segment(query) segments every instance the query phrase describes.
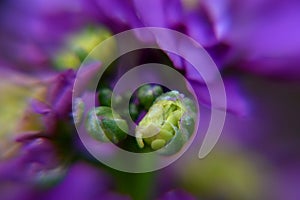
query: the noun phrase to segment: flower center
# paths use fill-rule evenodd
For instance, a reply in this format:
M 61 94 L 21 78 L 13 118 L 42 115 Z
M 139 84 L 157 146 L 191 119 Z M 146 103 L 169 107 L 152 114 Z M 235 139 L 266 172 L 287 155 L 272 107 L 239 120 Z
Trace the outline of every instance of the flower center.
M 144 147 L 144 142 L 151 146 L 152 149 L 156 150 L 161 148 L 171 140 L 175 133 L 180 127 L 180 120 L 185 110 L 184 106 L 180 99 L 166 100 L 162 98 L 158 98 L 150 108 L 148 112 L 138 125 L 136 129 L 136 136 L 139 147 L 142 148 Z M 179 93 L 174 91 L 171 93 Z

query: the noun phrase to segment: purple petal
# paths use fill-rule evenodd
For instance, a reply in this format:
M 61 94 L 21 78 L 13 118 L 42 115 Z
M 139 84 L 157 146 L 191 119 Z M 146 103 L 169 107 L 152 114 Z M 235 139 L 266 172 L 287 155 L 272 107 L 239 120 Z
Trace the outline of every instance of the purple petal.
M 59 120 L 56 114 L 52 112 L 46 115 L 42 116 L 42 120 L 45 127 L 45 130 L 43 130 L 45 133 L 50 135 L 54 133 L 55 133 L 55 131 L 57 127 L 58 120 Z
M 69 1 L 52 1 L 46 2 L 42 0 L 30 0 L 25 3 L 19 0 L 12 0 L 1 3 L 0 22 L 1 28 L 0 32 L 1 36 L 0 43 L 0 51 L 1 58 L 11 63 L 16 64 L 15 68 L 21 69 L 25 71 L 42 70 L 49 68 L 51 55 L 53 54 L 53 50 L 57 50 L 58 46 L 61 45 L 62 41 L 68 33 L 75 30 L 82 25 L 85 20 L 81 12 L 80 5 L 81 0 Z
M 68 90 L 70 85 L 72 85 L 75 77 L 75 72 L 72 70 L 66 70 L 66 71 L 58 75 L 49 82 L 50 86 L 49 88 L 47 101 L 49 101 L 52 105 L 56 103 L 65 90 Z
M 97 168 L 96 168 L 84 163 L 77 163 L 70 168 L 65 178 L 55 187 L 50 190 L 45 194 L 43 199 L 48 200 L 54 199 L 59 200 L 71 199 L 76 200 L 80 200 L 84 199 L 89 200 L 100 199 L 96 197 L 101 197 L 101 195 L 106 193 L 109 188 L 111 187 L 111 183 L 108 177 Z
M 162 196 L 162 197 L 158 199 L 160 200 L 196 200 L 196 198 L 184 191 L 180 190 L 173 190 L 169 192 L 168 192 Z
M 18 153 L 15 157 L 11 158 L 0 163 L 0 180 L 15 180 L 23 182 L 30 182 L 36 178 L 40 172 L 46 171 L 55 168 L 58 164 L 57 156 L 55 149 L 53 145 L 49 140 L 42 138 L 36 138 L 38 139 L 33 139 L 22 141 L 23 143 Z
M 101 12 L 109 19 L 108 24 L 112 29 L 117 29 L 115 30 L 120 31 L 120 28 L 121 27 L 125 25 L 126 26 L 139 27 L 140 23 L 136 15 L 133 7 L 129 0 L 120 1 L 118 0 L 112 0 L 108 1 L 104 0 L 101 0 L 97 1 L 98 6 L 100 9 L 99 11 Z M 118 25 L 115 27 L 111 22 L 114 21 L 116 25 Z M 120 27 L 117 27 L 117 26 L 121 26 Z
M 227 109 L 230 112 L 238 115 L 243 116 L 247 115 L 249 112 L 249 103 L 246 99 L 242 93 L 238 83 L 237 80 L 227 78 L 225 79 L 224 80 L 224 84 L 226 93 Z M 192 81 L 192 85 L 196 91 L 196 94 L 200 101 L 205 104 L 209 106 L 211 105 L 211 101 L 209 92 L 207 86 L 203 84 L 196 81 Z M 218 109 L 224 109 L 222 101 L 222 96 L 219 97 L 214 99 L 215 102 Z M 212 87 L 214 87 L 213 84 Z
M 142 20 L 144 26 L 166 27 L 165 14 L 163 4 L 164 1 L 158 0 L 145 1 L 133 0 L 137 14 L 141 19 L 141 22 Z
M 266 1 L 245 1 L 237 3 L 232 2 L 232 17 L 234 20 L 232 24 L 232 30 L 227 36 L 232 44 L 236 55 L 236 59 L 240 60 L 239 66 L 244 68 L 245 70 L 264 75 L 292 78 L 299 78 L 300 72 L 299 67 L 300 59 L 299 55 L 300 49 L 300 30 L 299 26 L 300 12 L 299 14 L 300 5 L 299 1 L 274 1 L 268 0 Z
M 201 70 L 202 75 L 199 74 L 192 65 L 183 60 L 184 61 L 180 62 L 180 58 L 176 55 L 172 54 L 169 54 L 171 59 L 175 59 L 174 62 L 176 68 L 181 69 L 185 68 L 186 77 L 189 79 L 197 80 L 204 83 L 202 76 L 207 80 L 204 81 L 210 82 L 215 80 L 216 74 L 216 70 L 210 67 L 212 62 L 208 59 L 207 59 L 209 55 L 205 52 L 204 53 L 202 48 L 195 47 L 195 46 L 192 40 L 186 40 L 185 38 L 179 37 L 173 33 L 160 32 L 156 32 L 155 35 L 158 45 L 163 49 L 169 51 L 175 51 L 181 54 L 182 57 L 187 60 L 192 61 L 194 65 L 201 66 L 200 70 Z
M 76 96 L 78 96 L 82 93 L 81 92 L 85 91 L 87 85 L 92 82 L 95 81 L 96 75 L 102 66 L 100 62 L 94 62 L 80 68 L 80 69 L 77 73 L 75 83 L 80 83 L 80 85 L 77 84 L 75 87 L 76 89 L 74 92 Z
M 213 25 L 205 9 L 200 9 L 199 11 L 195 12 L 190 12 L 186 18 L 186 23 L 187 34 L 190 36 L 202 45 L 205 46 L 211 46 L 217 43 L 216 37 L 213 29 Z
M 169 0 L 164 0 L 164 11 L 166 20 L 168 24 L 168 27 L 180 24 L 183 17 L 183 9 L 182 2 L 179 0 L 167 1 Z
M 1 185 L 0 190 L 0 199 L 3 200 L 17 200 L 21 199 L 24 200 L 28 200 L 39 199 L 39 197 L 35 188 L 30 185 L 25 184 L 21 183 L 14 183 L 16 184 L 11 184 Z
M 58 117 L 64 118 L 62 117 L 69 117 L 67 116 L 71 113 L 72 101 L 72 94 L 73 84 L 72 84 L 68 86 L 62 92 L 62 93 L 59 98 L 53 106 L 53 108 L 54 112 L 58 115 Z
M 51 110 L 51 108 L 49 106 L 42 102 L 38 100 L 34 99 L 32 100 L 31 101 L 31 106 L 34 112 L 36 112 L 36 113 L 44 115 L 49 113 Z

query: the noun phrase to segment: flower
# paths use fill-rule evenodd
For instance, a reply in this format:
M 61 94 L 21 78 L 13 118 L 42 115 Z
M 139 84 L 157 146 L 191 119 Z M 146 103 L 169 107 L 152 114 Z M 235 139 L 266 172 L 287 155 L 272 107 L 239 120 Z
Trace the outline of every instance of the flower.
M 72 91 L 78 66 L 83 59 L 96 44 L 109 36 L 132 28 L 153 26 L 168 28 L 179 31 L 193 38 L 205 48 L 218 66 L 222 76 L 227 94 L 228 111 L 239 116 L 249 114 L 251 98 L 247 98 L 245 86 L 241 80 L 245 80 L 245 74 L 252 73 L 287 79 L 299 79 L 298 58 L 299 46 L 297 21 L 299 17 L 297 1 L 247 1 L 239 2 L 232 0 L 193 1 L 183 0 L 168 1 L 164 0 L 141 1 L 135 0 L 123 1 L 119 0 L 103 1 L 99 0 L 83 1 L 55 1 L 47 2 L 36 0 L 24 3 L 18 0 L 1 2 L 0 23 L 2 36 L 0 40 L 1 65 L 1 82 L 0 91 L 4 91 L 0 103 L 12 102 L 4 108 L 5 116 L 0 118 L 14 123 L 1 131 L 1 144 L 8 143 L 1 150 L 11 146 L 1 157 L 0 172 L 1 199 L 93 199 L 97 198 L 112 199 L 144 199 L 150 193 L 153 198 L 168 199 L 195 199 L 191 195 L 181 190 L 170 190 L 176 188 L 184 188 L 197 197 L 218 198 L 249 198 L 260 194 L 259 184 L 268 185 L 260 180 L 268 180 L 271 172 L 263 173 L 255 168 L 261 166 L 257 161 L 243 151 L 228 154 L 228 147 L 224 149 L 217 149 L 210 159 L 199 162 L 189 162 L 182 164 L 183 168 L 166 173 L 159 173 L 158 184 L 154 184 L 155 177 L 150 172 L 148 179 L 141 175 L 126 175 L 109 169 L 96 162 L 84 149 L 78 138 L 72 119 L 73 115 L 76 124 L 83 123 L 82 118 L 88 114 L 82 100 L 95 98 L 97 115 L 87 122 L 87 129 L 96 127 L 90 139 L 110 139 L 120 147 L 139 152 L 144 150 L 143 145 L 159 151 L 172 144 L 178 135 L 183 136 L 186 143 L 186 134 L 178 134 L 182 124 L 178 125 L 178 120 L 187 119 L 181 114 L 189 106 L 171 100 L 165 90 L 161 91 L 146 85 L 147 92 L 141 92 L 129 103 L 131 118 L 138 123 L 137 136 L 142 136 L 138 140 L 127 137 L 116 126 L 118 121 L 124 122 L 121 112 L 117 116 L 118 120 L 111 118 L 111 90 L 103 90 L 101 83 L 96 94 L 89 91 L 83 94 L 82 99 L 77 99 L 72 114 Z M 295 182 L 293 178 L 298 176 L 294 167 L 278 166 L 276 159 L 285 159 L 294 164 L 298 160 L 279 156 L 287 153 L 280 148 L 266 145 L 262 148 L 256 148 L 261 144 L 277 140 L 271 134 L 261 135 L 254 131 L 253 136 L 259 145 L 254 145 L 239 136 L 246 131 L 244 126 L 232 146 L 239 144 L 252 151 L 261 154 L 273 164 L 281 176 L 277 177 L 279 196 L 297 198 L 298 194 L 287 182 Z M 209 93 L 203 79 L 187 61 L 177 55 L 161 51 L 155 56 L 149 52 L 138 54 L 138 60 L 144 62 L 152 59 L 165 62 L 176 69 L 189 80 L 202 104 L 210 105 Z M 93 62 L 78 79 L 89 80 L 98 71 L 101 64 Z M 166 37 L 157 42 L 160 47 L 174 46 L 177 42 L 174 38 Z M 149 129 L 158 127 L 164 131 L 154 138 L 143 138 Z M 108 74 L 102 84 L 112 86 L 116 82 L 115 74 Z M 156 123 L 160 119 L 155 109 L 160 108 L 169 126 Z M 136 37 L 145 42 L 154 42 L 153 38 L 143 35 L 136 31 Z M 182 50 L 189 55 L 194 55 L 190 48 L 181 45 Z M 130 187 L 120 188 L 118 184 L 128 185 L 128 179 L 132 180 Z M 201 114 L 204 118 L 210 115 L 204 108 Z M 9 68 L 25 71 L 29 76 L 24 75 Z M 163 109 L 174 106 L 178 108 L 170 112 Z M 158 185 L 164 184 L 164 192 L 158 191 Z M 70 33 L 76 36 L 69 40 L 65 36 Z M 121 66 L 125 68 L 117 72 L 124 72 L 132 66 Z M 110 148 L 100 152 L 109 155 Z M 222 177 L 226 180 L 226 185 L 220 184 Z M 82 85 L 78 92 L 83 92 L 86 85 Z M 253 125 L 267 127 L 262 122 Z M 175 150 L 183 145 L 175 143 Z M 106 53 L 110 53 L 115 46 L 110 47 Z M 13 84 L 6 81 L 14 78 Z M 281 144 L 288 145 L 283 138 Z M 166 103 L 160 100 L 165 96 Z M 231 126 L 243 126 L 235 123 Z M 130 196 L 122 195 L 121 191 Z M 100 112 L 105 107 L 106 112 Z M 187 125 L 191 120 L 185 120 Z M 28 95 L 30 100 L 27 106 Z M 64 71 L 60 70 L 74 68 Z
M 31 71 L 46 70 L 50 68 L 50 56 L 53 52 L 66 36 L 66 34 L 77 29 L 81 25 L 84 20 L 79 20 L 81 7 L 80 6 L 80 1 L 64 2 L 55 1 L 47 2 L 39 0 L 32 0 L 25 3 L 18 0 L 14 0 L 12 1 L 1 1 L 1 8 L 0 22 L 1 26 L 1 40 L 0 44 L 1 60 L 7 63 L 10 63 L 10 66 L 26 72 Z
M 103 142 L 107 142 L 111 141 L 114 143 L 118 143 L 126 138 L 128 130 L 128 126 L 126 121 L 122 119 L 120 115 L 116 114 L 113 115 L 112 109 L 109 107 L 104 106 L 100 106 L 89 112 L 86 123 L 86 128 L 90 135 L 94 138 Z
M 243 71 L 251 72 L 256 74 L 284 79 L 299 79 L 299 70 L 298 66 L 300 61 L 299 58 L 299 51 L 300 43 L 298 35 L 300 31 L 299 26 L 297 26 L 300 16 L 298 10 L 300 5 L 298 1 L 291 0 L 282 2 L 280 1 L 246 1 L 240 2 L 229 0 L 226 6 L 231 19 L 230 29 L 224 36 L 231 45 L 231 50 L 232 58 L 231 63 L 237 68 Z
M 141 104 L 142 105 L 148 110 L 158 96 L 160 96 L 163 92 L 162 88 L 159 86 L 158 86 L 145 85 L 140 88 L 139 87 L 138 94 L 138 98 Z
M 56 186 L 45 192 L 42 196 L 43 199 L 79 199 L 77 200 L 86 199 L 105 198 L 109 200 L 117 199 L 124 200 L 131 199 L 125 195 L 115 194 L 111 191 L 112 187 L 112 182 L 109 176 L 96 168 L 88 164 L 83 162 L 79 162 L 71 166 L 63 180 Z
M 184 96 L 177 91 L 172 91 L 161 95 L 157 97 L 151 106 L 147 113 L 139 123 L 136 129 L 136 139 L 138 144 L 140 148 L 144 148 L 145 144 L 143 143 L 150 145 L 153 150 L 159 150 L 160 153 L 168 155 L 169 154 L 171 155 L 177 152 L 187 142 L 194 131 L 194 127 L 196 119 L 196 108 L 192 100 Z
M 53 144 L 50 140 L 43 138 L 37 138 L 35 139 L 24 139 L 23 142 L 20 138 L 19 141 L 21 144 L 17 153 L 12 157 L 1 163 L 0 171 L 1 175 L 1 180 L 17 180 L 23 182 L 30 182 L 38 179 L 42 173 L 46 173 L 56 168 L 59 161 L 56 153 L 57 153 Z
M 61 181 L 57 181 L 50 186 L 43 186 L 46 188 L 42 188 L 40 183 L 39 185 L 13 184 L 6 186 L 5 190 L 0 189 L 1 193 L 1 199 L 17 199 L 21 197 L 24 199 L 36 199 L 36 198 L 45 200 L 56 199 L 87 199 L 104 198 L 110 200 L 129 200 L 130 198 L 125 195 L 118 194 L 112 191 L 113 187 L 112 181 L 108 175 L 102 172 L 96 168 L 86 163 L 82 162 L 83 163 L 77 163 L 73 165 L 69 168 L 67 172 L 63 172 L 60 176 Z M 5 186 L 8 182 L 3 182 L 2 178 L 0 184 Z M 55 174 L 44 173 L 45 176 L 53 175 Z

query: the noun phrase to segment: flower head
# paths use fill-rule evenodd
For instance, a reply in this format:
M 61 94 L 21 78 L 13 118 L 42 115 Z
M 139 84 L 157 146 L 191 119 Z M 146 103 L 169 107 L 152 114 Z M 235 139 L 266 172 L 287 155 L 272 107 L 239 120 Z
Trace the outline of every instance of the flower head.
M 232 0 L 191 1 L 187 0 L 153 0 L 149 1 L 129 0 L 115 0 L 105 1 L 97 0 L 53 1 L 31 0 L 25 3 L 19 0 L 6 1 L 0 2 L 0 35 L 1 93 L 0 102 L 3 108 L 0 120 L 4 120 L 0 133 L 1 145 L 0 168 L 0 199 L 130 199 L 129 196 L 139 199 L 158 196 L 162 199 L 195 199 L 191 195 L 181 190 L 172 190 L 162 195 L 158 193 L 153 174 L 139 174 L 135 176 L 117 172 L 96 162 L 81 144 L 74 126 L 80 124 L 86 129 L 88 138 L 96 148 L 109 143 L 124 150 L 136 153 L 157 153 L 164 158 L 168 158 L 179 152 L 192 136 L 195 127 L 196 111 L 194 103 L 183 94 L 150 83 L 138 89 L 125 109 L 117 103 L 124 101 L 126 95 L 112 99 L 112 87 L 118 78 L 124 72 L 132 68 L 132 64 L 142 64 L 149 61 L 158 61 L 166 64 L 175 69 L 190 82 L 202 106 L 210 106 L 210 96 L 203 78 L 190 63 L 180 56 L 161 50 L 154 53 L 149 51 L 139 52 L 129 59 L 123 59 L 130 64 L 114 62 L 95 91 L 84 91 L 91 77 L 98 73 L 101 65 L 98 58 L 109 58 L 114 50 L 118 50 L 117 40 L 103 51 L 94 53 L 84 72 L 76 77 L 85 83 L 80 86 L 78 93 L 84 93 L 81 98 L 76 98 L 72 107 L 72 92 L 78 67 L 85 58 L 97 44 L 112 35 L 129 29 L 141 27 L 162 27 L 176 30 L 189 36 L 204 47 L 217 65 L 224 81 L 228 104 L 227 111 L 236 115 L 249 114 L 249 100 L 244 94 L 244 89 L 241 80 L 247 72 L 289 79 L 299 79 L 299 25 L 299 1 L 247 1 L 239 2 Z M 200 163 L 184 163 L 182 171 L 169 172 L 173 182 L 165 181 L 166 188 L 186 187 L 197 197 L 207 196 L 211 198 L 250 198 L 259 193 L 258 184 L 264 175 L 254 170 L 247 160 L 260 166 L 248 156 L 237 154 L 224 155 L 217 151 L 217 155 Z M 197 57 L 189 46 L 181 45 L 176 39 L 167 34 L 160 40 L 136 31 L 135 37 L 142 42 L 154 42 L 160 47 L 175 47 L 189 55 Z M 285 181 L 298 182 L 289 177 L 298 175 L 292 166 L 291 176 L 285 175 L 280 189 L 286 190 L 280 195 L 299 195 L 294 188 L 287 188 Z M 4 69 L 14 68 L 27 73 L 31 78 L 14 71 L 3 74 Z M 126 108 L 135 124 L 128 124 L 124 116 Z M 102 148 L 100 154 L 114 155 L 110 148 Z M 131 164 L 153 165 L 152 161 L 143 161 Z M 118 113 L 111 107 L 114 100 L 120 108 Z M 273 157 L 284 153 L 272 149 Z M 7 75 L 14 80 L 14 84 L 7 84 Z M 227 182 L 226 186 L 219 181 L 223 177 Z M 96 104 L 91 106 L 86 103 L 85 99 L 89 99 L 88 103 Z M 210 115 L 204 110 L 204 114 L 204 118 Z M 161 172 L 161 177 L 165 179 L 166 174 Z
M 164 94 L 158 97 L 153 103 L 148 112 L 144 117 L 139 123 L 136 130 L 136 136 L 139 147 L 143 148 L 145 143 L 151 146 L 152 149 L 156 150 L 160 149 L 161 153 L 171 154 L 176 152 L 188 141 L 189 137 L 193 134 L 194 126 L 196 119 L 196 112 L 195 107 L 190 99 L 185 97 L 177 91 L 172 91 Z

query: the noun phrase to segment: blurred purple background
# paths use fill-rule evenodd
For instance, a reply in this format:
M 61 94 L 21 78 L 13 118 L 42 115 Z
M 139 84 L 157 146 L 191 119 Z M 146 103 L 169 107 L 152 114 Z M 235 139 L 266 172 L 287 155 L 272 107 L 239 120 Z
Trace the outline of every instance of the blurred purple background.
M 300 2 L 296 0 L 281 1 L 277 0 L 201 0 L 108 0 L 51 0 L 1 0 L 0 5 L 0 142 L 0 199 L 126 199 L 147 199 L 174 200 L 178 199 L 229 200 L 249 199 L 296 200 L 300 199 L 300 125 L 299 121 L 300 99 Z M 131 174 L 117 171 L 103 165 L 90 156 L 80 142 L 71 118 L 72 90 L 76 72 L 82 60 L 99 42 L 117 33 L 134 28 L 147 26 L 164 27 L 179 31 L 193 38 L 205 48 L 218 66 L 226 87 L 228 106 L 228 113 L 223 133 L 219 141 L 211 153 L 205 158 L 201 160 L 196 157 L 200 144 L 195 144 L 176 162 L 163 170 L 142 174 Z M 191 66 L 181 58 L 167 54 L 171 63 L 191 81 L 201 96 L 203 82 L 195 75 Z M 209 115 L 209 107 L 202 106 L 201 111 L 205 121 Z M 93 72 L 87 72 L 85 78 L 89 78 Z M 104 55 L 111 54 L 109 50 Z

